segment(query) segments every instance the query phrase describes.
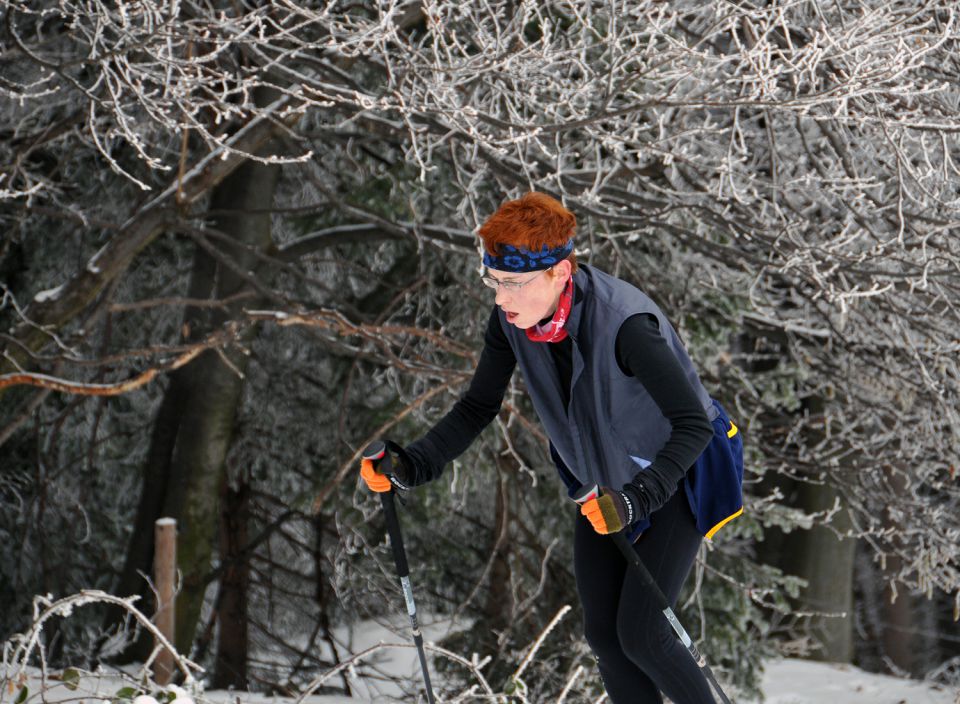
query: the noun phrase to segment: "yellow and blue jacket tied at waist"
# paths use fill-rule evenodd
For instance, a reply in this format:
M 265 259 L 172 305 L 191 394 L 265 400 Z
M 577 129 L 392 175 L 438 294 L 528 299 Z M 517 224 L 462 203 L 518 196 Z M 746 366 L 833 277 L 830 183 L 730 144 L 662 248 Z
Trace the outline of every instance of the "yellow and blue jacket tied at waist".
M 683 485 L 691 508 L 696 518 L 698 530 L 708 539 L 712 539 L 715 533 L 730 521 L 743 513 L 742 492 L 743 464 L 743 453 L 742 438 L 736 425 L 730 421 L 721 405 L 713 401 L 720 413 L 712 422 L 714 433 L 713 438 L 684 478 Z

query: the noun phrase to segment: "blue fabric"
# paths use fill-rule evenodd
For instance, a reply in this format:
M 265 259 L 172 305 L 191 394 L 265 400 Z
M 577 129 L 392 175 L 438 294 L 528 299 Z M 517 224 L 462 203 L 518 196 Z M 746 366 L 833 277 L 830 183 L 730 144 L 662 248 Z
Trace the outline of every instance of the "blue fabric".
M 742 511 L 743 447 L 739 430 L 731 437 L 727 436 L 733 425 L 719 401 L 712 400 L 718 416 L 712 421 L 714 433 L 710 442 L 684 477 L 682 488 L 694 517 L 700 534 L 711 538 L 722 525 Z M 633 525 L 630 534 L 630 541 L 634 540 L 652 524 L 647 517 Z
M 714 399 L 719 415 L 713 422 L 714 436 L 686 476 L 684 483 L 688 500 L 697 520 L 697 527 L 704 536 L 712 537 L 712 533 L 723 523 L 742 510 L 743 450 L 741 435 L 738 428 L 733 437 L 727 437 L 733 426 L 722 406 Z
M 554 248 L 544 245 L 542 249 L 536 252 L 509 245 L 501 245 L 499 254 L 495 256 L 488 253 L 483 254 L 483 265 L 491 269 L 519 273 L 543 270 L 547 269 L 563 260 L 573 251 L 573 240 L 569 239 L 564 245 Z

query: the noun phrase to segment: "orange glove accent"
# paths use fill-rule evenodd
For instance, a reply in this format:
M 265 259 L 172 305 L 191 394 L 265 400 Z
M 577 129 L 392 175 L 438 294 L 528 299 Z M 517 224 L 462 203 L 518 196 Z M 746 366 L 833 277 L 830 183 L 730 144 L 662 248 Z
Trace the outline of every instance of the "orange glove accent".
M 369 459 L 362 459 L 361 464 L 361 477 L 371 491 L 378 493 L 389 492 L 392 488 L 392 484 L 387 476 L 376 471 L 373 461 Z
M 581 504 L 581 514 L 590 521 L 595 531 L 600 534 L 608 534 L 618 532 L 624 528 L 624 520 L 621 516 L 615 498 L 616 494 L 605 494 L 597 498 L 593 498 Z

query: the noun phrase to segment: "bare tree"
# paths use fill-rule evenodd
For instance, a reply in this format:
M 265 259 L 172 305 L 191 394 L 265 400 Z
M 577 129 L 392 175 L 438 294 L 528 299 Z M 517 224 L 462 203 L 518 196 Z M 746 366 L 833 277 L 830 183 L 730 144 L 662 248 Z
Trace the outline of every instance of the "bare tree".
M 865 3 L 776 0 L 765 2 L 456 2 L 308 3 L 266 0 L 246 6 L 188 1 L 116 5 L 67 0 L 48 10 L 9 0 L 3 4 L 4 120 L 0 190 L 9 233 L 0 249 L 7 263 L 45 241 L 43 231 L 76 233 L 68 249 L 75 266 L 32 263 L 35 279 L 4 287 L 4 374 L 57 367 L 79 377 L 98 356 L 90 330 L 112 301 L 163 232 L 211 232 L 203 219 L 207 194 L 244 160 L 288 164 L 273 207 L 277 283 L 261 287 L 274 320 L 323 308 L 340 321 L 311 338 L 336 355 L 360 357 L 373 367 L 355 366 L 366 384 L 387 383 L 404 403 L 428 414 L 435 406 L 416 402 L 432 387 L 461 383 L 480 298 L 451 301 L 475 266 L 471 231 L 503 196 L 534 188 L 555 194 L 579 214 L 579 254 L 635 281 L 667 302 L 699 363 L 743 422 L 755 473 L 778 473 L 835 493 L 844 521 L 832 529 L 867 542 L 878 559 L 897 567 L 889 576 L 918 591 L 960 593 L 956 468 L 960 432 L 958 178 L 958 17 L 949 0 Z M 365 435 L 358 423 L 340 421 L 333 453 L 340 471 Z M 771 340 L 777 348 L 777 367 L 751 373 L 732 363 L 760 355 Z M 756 345 L 732 359 L 723 338 L 735 328 L 749 328 Z M 3 421 L 12 429 L 26 423 L 42 399 L 25 396 Z M 358 270 L 389 271 L 406 259 L 405 277 L 372 284 Z M 777 503 L 754 497 L 754 516 L 762 522 L 779 522 Z M 252 99 L 264 87 L 281 96 L 266 106 Z M 257 152 L 272 139 L 276 151 Z

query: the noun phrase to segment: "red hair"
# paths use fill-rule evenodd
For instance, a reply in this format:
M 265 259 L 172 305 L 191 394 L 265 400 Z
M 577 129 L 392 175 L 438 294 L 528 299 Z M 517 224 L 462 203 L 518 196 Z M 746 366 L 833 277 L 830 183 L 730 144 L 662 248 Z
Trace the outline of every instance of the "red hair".
M 574 236 L 576 216 L 557 200 L 547 194 L 531 191 L 517 199 L 505 202 L 480 227 L 479 234 L 486 252 L 494 256 L 499 256 L 501 245 L 510 245 L 533 251 L 539 251 L 544 245 L 553 248 L 561 246 Z M 572 271 L 577 271 L 576 255 L 572 253 L 566 258 L 572 263 Z

